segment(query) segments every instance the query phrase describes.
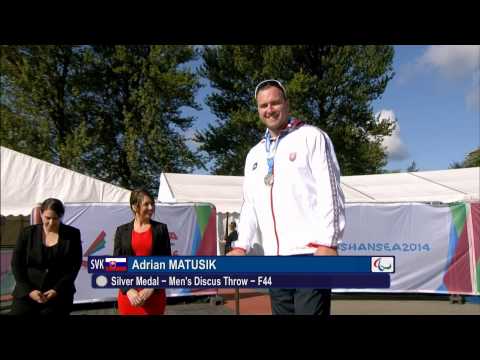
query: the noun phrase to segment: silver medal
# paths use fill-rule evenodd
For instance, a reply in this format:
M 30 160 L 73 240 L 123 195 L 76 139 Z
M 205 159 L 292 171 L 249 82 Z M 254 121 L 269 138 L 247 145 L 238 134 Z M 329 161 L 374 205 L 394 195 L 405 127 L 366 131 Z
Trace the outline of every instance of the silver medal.
M 265 185 L 269 186 L 273 185 L 273 174 L 270 173 L 266 175 L 264 179 Z

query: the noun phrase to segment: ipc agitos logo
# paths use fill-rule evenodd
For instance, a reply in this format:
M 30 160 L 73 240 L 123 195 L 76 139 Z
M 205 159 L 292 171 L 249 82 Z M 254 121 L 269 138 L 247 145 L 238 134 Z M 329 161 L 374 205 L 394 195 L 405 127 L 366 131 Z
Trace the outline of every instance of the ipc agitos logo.
M 393 273 L 394 271 L 394 257 L 372 257 L 371 260 L 371 271 L 374 272 L 382 272 Z

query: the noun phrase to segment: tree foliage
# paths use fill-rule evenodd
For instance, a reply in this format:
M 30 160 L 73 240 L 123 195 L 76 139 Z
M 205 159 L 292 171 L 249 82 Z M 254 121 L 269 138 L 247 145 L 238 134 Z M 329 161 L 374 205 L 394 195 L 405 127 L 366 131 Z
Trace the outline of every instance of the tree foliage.
M 1 121 L 0 140 L 2 145 L 127 188 L 145 186 L 151 190 L 157 190 L 160 171 L 180 172 L 187 171 L 201 165 L 196 155 L 187 147 L 184 132 L 192 126 L 192 118 L 181 116 L 181 107 L 200 108 L 193 98 L 200 85 L 198 75 L 184 65 L 197 57 L 193 46 L 152 45 L 118 46 L 1 46 L 1 83 L 2 91 L 0 101 Z
M 408 172 L 418 172 L 419 170 L 419 168 L 417 168 L 416 162 L 413 160 L 406 170 Z
M 454 162 L 450 164 L 449 168 L 455 169 L 456 168 L 480 167 L 480 148 L 477 148 L 466 155 L 464 160 L 460 162 Z
M 295 116 L 326 131 L 332 139 L 343 175 L 379 173 L 386 163 L 385 150 L 381 144 L 382 136 L 389 135 L 393 125 L 386 122 L 379 122 L 374 118 L 371 103 L 382 95 L 388 82 L 393 76 L 392 66 L 393 50 L 392 46 L 327 46 L 307 45 L 298 46 L 227 45 L 214 47 L 205 47 L 202 54 L 204 62 L 201 72 L 210 82 L 215 91 L 207 99 L 207 104 L 218 119 L 206 129 L 196 133 L 196 140 L 212 162 L 216 174 L 241 175 L 247 151 L 260 140 L 265 129 L 258 116 L 253 92 L 257 83 L 264 79 L 273 78 L 281 80 L 287 88 L 291 112 Z

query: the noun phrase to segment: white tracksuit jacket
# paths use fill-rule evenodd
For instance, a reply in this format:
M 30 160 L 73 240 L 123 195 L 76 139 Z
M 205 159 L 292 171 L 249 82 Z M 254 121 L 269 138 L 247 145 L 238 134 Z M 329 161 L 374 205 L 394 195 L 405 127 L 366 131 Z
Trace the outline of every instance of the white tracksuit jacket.
M 246 158 L 243 190 L 244 198 L 238 229 L 239 237 L 234 246 L 248 251 L 257 243 L 262 246 L 265 255 L 292 255 L 313 253 L 319 245 L 335 247 L 341 238 L 345 224 L 344 196 L 340 186 L 340 171 L 332 143 L 328 135 L 315 126 L 301 125 L 281 138 L 277 148 L 274 163 L 274 186 L 266 186 L 263 179 L 268 172 L 267 155 L 264 139 L 251 149 Z

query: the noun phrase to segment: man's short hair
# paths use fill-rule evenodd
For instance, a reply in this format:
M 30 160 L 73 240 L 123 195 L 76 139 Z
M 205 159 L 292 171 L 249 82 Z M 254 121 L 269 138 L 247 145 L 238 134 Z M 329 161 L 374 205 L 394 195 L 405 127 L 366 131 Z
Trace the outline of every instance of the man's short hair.
M 280 81 L 273 79 L 270 79 L 262 81 L 256 86 L 254 96 L 256 100 L 257 98 L 258 92 L 264 88 L 268 86 L 273 86 L 281 90 L 283 94 L 285 100 L 287 99 L 286 90 L 285 88 Z

